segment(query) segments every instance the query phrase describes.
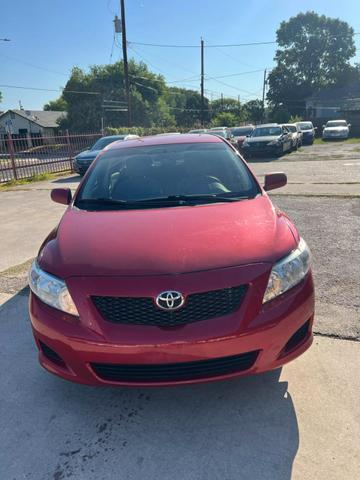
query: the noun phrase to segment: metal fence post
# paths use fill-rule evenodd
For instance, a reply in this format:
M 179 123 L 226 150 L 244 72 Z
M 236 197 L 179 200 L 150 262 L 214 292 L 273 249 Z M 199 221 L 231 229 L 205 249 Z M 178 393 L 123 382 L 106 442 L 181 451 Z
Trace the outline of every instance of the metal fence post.
M 73 154 L 72 149 L 69 132 L 67 128 L 66 131 L 66 136 L 68 148 L 68 151 L 70 163 L 71 172 L 73 173 L 74 172 L 73 163 Z
M 15 152 L 13 140 L 11 134 L 9 133 L 7 137 L 8 146 L 9 154 L 10 154 L 11 166 L 13 173 L 14 179 L 16 180 L 18 179 L 17 174 L 15 158 Z

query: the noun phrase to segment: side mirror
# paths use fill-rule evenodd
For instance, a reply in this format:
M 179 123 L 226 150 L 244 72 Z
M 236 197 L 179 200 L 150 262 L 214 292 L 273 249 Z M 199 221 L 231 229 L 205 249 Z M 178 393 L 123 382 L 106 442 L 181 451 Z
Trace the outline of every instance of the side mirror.
M 348 125 L 348 128 L 352 127 L 351 126 L 350 122 Z
M 322 125 L 322 128 L 326 128 L 326 125 Z
M 314 127 L 315 132 L 318 128 L 319 127 Z
M 51 198 L 54 202 L 66 205 L 70 205 L 72 198 L 72 194 L 70 188 L 56 188 L 51 191 Z
M 285 173 L 279 172 L 277 173 L 273 173 L 267 174 L 265 175 L 264 190 L 267 191 L 283 187 L 287 184 L 287 177 Z

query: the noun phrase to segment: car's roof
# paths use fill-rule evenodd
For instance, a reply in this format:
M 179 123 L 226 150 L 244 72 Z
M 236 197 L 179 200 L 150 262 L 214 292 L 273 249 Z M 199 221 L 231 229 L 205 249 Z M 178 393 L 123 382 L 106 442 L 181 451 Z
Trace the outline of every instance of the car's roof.
M 231 129 L 235 129 L 248 128 L 254 128 L 254 125 L 252 124 L 246 124 L 248 125 L 244 125 L 231 127 Z
M 335 122 L 347 122 L 346 120 L 342 119 L 336 119 L 332 120 L 328 120 L 327 124 L 328 123 Z
M 109 139 L 113 138 L 115 139 L 119 139 L 124 137 L 128 135 L 129 134 L 121 134 L 117 135 L 113 135 L 100 137 L 102 139 L 106 138 Z
M 108 150 L 112 149 L 151 146 L 161 145 L 180 144 L 203 143 L 219 143 L 223 141 L 222 139 L 216 136 L 204 133 L 196 135 L 192 134 L 187 134 L 175 135 L 177 134 L 163 136 L 159 135 L 143 137 L 140 137 L 136 139 L 127 140 L 126 142 L 116 142 L 109 145 Z

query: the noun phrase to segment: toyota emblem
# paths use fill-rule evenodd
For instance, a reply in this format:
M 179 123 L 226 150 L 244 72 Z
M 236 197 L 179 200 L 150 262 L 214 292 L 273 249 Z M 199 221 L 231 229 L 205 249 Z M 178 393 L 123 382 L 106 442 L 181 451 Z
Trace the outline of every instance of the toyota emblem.
M 155 302 L 158 307 L 163 310 L 169 311 L 173 311 L 178 309 L 182 307 L 185 301 L 184 296 L 180 292 L 174 291 L 164 291 L 157 296 Z

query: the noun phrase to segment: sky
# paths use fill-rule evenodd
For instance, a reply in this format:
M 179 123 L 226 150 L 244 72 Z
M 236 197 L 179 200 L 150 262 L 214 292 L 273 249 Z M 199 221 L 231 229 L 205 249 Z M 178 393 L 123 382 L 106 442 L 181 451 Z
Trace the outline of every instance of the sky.
M 40 110 L 47 101 L 57 98 L 69 77 L 72 67 L 78 66 L 87 71 L 90 65 L 112 63 L 122 57 L 121 38 L 114 39 L 113 17 L 119 13 L 119 0 L 23 0 L 9 1 L 1 0 L 2 5 L 0 17 L 0 38 L 10 38 L 11 42 L 0 41 L 0 87 L 3 97 L 0 109 L 19 108 L 19 100 L 25 109 Z M 347 21 L 356 31 L 360 32 L 360 0 L 303 0 L 299 2 L 282 0 L 125 0 L 128 46 L 128 56 L 138 61 L 143 60 L 153 72 L 162 74 L 170 85 L 182 86 L 199 90 L 200 79 L 200 48 L 168 48 L 143 46 L 135 43 L 189 45 L 199 45 L 201 36 L 206 45 L 217 45 L 274 41 L 280 22 L 308 10 Z M 276 44 L 256 46 L 205 48 L 205 92 L 208 98 L 215 99 L 222 95 L 238 98 L 243 102 L 262 96 L 263 70 L 272 68 Z M 353 61 L 360 61 L 360 34 L 356 38 L 357 54 Z M 27 87 L 19 90 L 10 86 Z M 224 78 L 212 78 L 235 74 Z

